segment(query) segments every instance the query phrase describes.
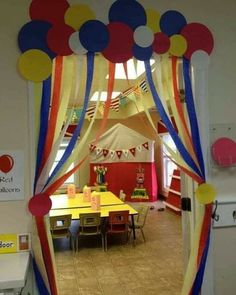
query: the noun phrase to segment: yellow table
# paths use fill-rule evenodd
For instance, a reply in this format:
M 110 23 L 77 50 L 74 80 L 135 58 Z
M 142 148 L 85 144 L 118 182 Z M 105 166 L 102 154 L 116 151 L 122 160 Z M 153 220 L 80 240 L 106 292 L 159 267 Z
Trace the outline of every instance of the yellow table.
M 52 209 L 58 209 L 79 208 L 86 208 L 91 207 L 91 203 L 89 202 L 84 202 L 83 199 L 83 195 L 84 194 L 80 193 L 73 197 L 69 197 L 65 194 L 58 195 L 54 195 L 50 196 L 50 197 L 52 201 Z M 100 202 L 101 206 L 105 206 L 118 205 L 124 204 L 124 202 L 122 201 L 111 192 L 107 191 L 109 192 L 99 192 L 101 198 Z
M 118 205 L 106 206 L 101 206 L 100 210 L 99 211 L 95 211 L 91 209 L 91 207 L 72 208 L 62 209 L 58 209 L 50 210 L 49 215 L 50 217 L 54 216 L 58 216 L 68 214 L 72 214 L 72 219 L 75 220 L 79 220 L 79 215 L 82 213 L 88 213 L 99 212 L 101 213 L 101 217 L 108 217 L 110 211 L 118 211 L 129 210 L 129 214 L 131 215 L 132 224 L 132 228 L 134 241 L 136 237 L 135 234 L 134 219 L 134 215 L 136 215 L 139 213 L 133 208 L 127 204 L 116 204 Z

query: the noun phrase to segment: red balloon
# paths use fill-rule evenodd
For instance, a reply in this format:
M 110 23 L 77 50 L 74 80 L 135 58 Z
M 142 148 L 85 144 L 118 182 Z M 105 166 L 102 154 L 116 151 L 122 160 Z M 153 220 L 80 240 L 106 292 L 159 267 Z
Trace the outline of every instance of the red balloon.
M 133 48 L 134 43 L 133 34 L 133 30 L 127 25 L 122 23 L 116 22 L 112 22 L 107 25 L 107 26 L 109 33 L 109 41 L 108 45 L 104 51 L 102 51 L 103 56 L 110 61 L 114 63 L 122 63 L 128 61 L 133 55 L 132 46 Z
M 69 3 L 65 0 L 59 0 L 61 1 L 55 0 L 33 0 L 30 6 L 29 11 L 30 16 L 32 20 L 40 20 L 49 22 L 52 24 L 59 23 L 57 22 L 63 23 L 64 21 L 64 17 L 66 10 L 70 7 Z
M 169 37 L 166 34 L 159 32 L 155 34 L 154 37 L 153 46 L 152 44 L 153 49 L 156 53 L 161 54 L 166 53 L 169 49 L 170 45 L 170 41 Z
M 73 53 L 70 47 L 69 46 L 69 39 L 71 35 L 75 30 L 71 27 L 65 24 L 59 24 L 54 26 L 48 31 L 47 38 L 47 43 L 49 48 L 55 53 L 59 55 L 65 56 L 70 55 Z
M 5 172 L 3 173 L 7 173 L 11 171 L 14 165 L 14 161 L 12 157 L 9 155 L 2 155 L 0 158 L 0 171 Z
M 43 216 L 47 214 L 50 210 L 52 206 L 52 202 L 49 196 L 45 194 L 37 194 L 39 195 L 34 195 L 30 200 L 28 204 L 29 211 L 30 211 L 33 216 Z
M 187 49 L 184 55 L 187 59 L 190 59 L 192 54 L 196 51 L 201 50 L 206 52 L 210 55 L 213 49 L 214 45 L 214 41 L 213 36 L 209 29 L 204 25 L 199 23 L 190 23 L 185 26 L 181 31 L 181 35 L 184 36 L 187 42 Z

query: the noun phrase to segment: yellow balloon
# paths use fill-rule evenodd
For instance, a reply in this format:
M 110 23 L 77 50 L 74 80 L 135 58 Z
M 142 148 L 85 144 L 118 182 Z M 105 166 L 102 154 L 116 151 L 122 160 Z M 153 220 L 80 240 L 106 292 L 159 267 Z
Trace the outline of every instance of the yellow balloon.
M 207 183 L 202 183 L 204 184 L 199 185 L 197 189 L 195 195 L 196 193 L 197 200 L 198 198 L 199 203 L 204 204 L 209 204 L 213 202 L 217 194 L 215 189 L 212 185 Z
M 52 71 L 52 62 L 50 58 L 47 54 L 40 50 L 35 49 L 31 49 L 23 53 L 20 57 L 18 61 L 18 67 L 21 74 L 25 79 L 35 82 L 41 82 L 46 79 L 51 75 Z
M 160 20 L 160 13 L 152 9 L 146 9 L 147 22 L 146 26 L 147 26 L 152 29 L 153 33 L 159 32 L 161 31 L 160 28 L 159 24 Z
M 71 5 L 66 11 L 64 19 L 66 24 L 70 26 L 76 30 L 80 30 L 79 29 L 86 21 L 91 20 L 96 18 L 95 14 L 93 12 L 87 5 L 81 4 L 77 4 L 75 5 Z
M 181 35 L 179 35 L 175 34 L 177 35 L 172 35 L 170 38 L 170 45 L 169 52 L 174 56 L 181 57 L 186 52 L 187 46 L 187 42 L 185 38 Z

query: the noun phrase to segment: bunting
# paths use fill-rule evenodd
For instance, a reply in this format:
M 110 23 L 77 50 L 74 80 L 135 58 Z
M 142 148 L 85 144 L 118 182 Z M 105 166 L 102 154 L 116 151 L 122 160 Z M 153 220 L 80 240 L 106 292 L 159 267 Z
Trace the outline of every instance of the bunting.
M 147 142 L 145 142 L 137 146 L 126 149 L 112 150 L 113 149 L 104 148 L 97 146 L 91 143 L 89 147 L 90 153 L 94 153 L 98 156 L 102 153 L 105 159 L 109 154 L 110 158 L 113 158 L 115 154 L 116 154 L 119 159 L 120 159 L 123 154 L 126 158 L 127 158 L 130 152 L 134 158 L 136 155 L 136 151 L 142 152 L 142 150 L 149 150 L 149 143 Z

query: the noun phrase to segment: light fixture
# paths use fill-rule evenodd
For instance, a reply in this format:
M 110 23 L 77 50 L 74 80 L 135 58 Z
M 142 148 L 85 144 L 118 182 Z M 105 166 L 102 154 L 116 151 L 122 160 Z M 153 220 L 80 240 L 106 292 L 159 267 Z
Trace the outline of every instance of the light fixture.
M 106 101 L 107 99 L 107 93 L 106 91 L 102 91 L 100 94 L 100 101 Z M 90 100 L 91 101 L 97 101 L 99 96 L 99 92 L 97 91 L 95 91 Z M 116 98 L 121 92 L 112 92 L 112 99 Z
M 145 72 L 145 68 L 144 63 L 145 62 L 137 60 L 136 65 L 135 67 L 134 59 L 131 59 L 127 61 L 127 65 L 128 79 L 131 80 L 135 80 Z M 115 75 L 115 79 L 121 79 L 119 80 L 125 79 L 127 78 L 125 73 L 123 64 L 121 63 L 117 63 L 116 66 Z M 154 61 L 156 60 L 152 59 L 150 61 L 151 66 L 156 62 Z M 109 75 L 108 76 L 107 74 L 106 79 L 108 79 Z

